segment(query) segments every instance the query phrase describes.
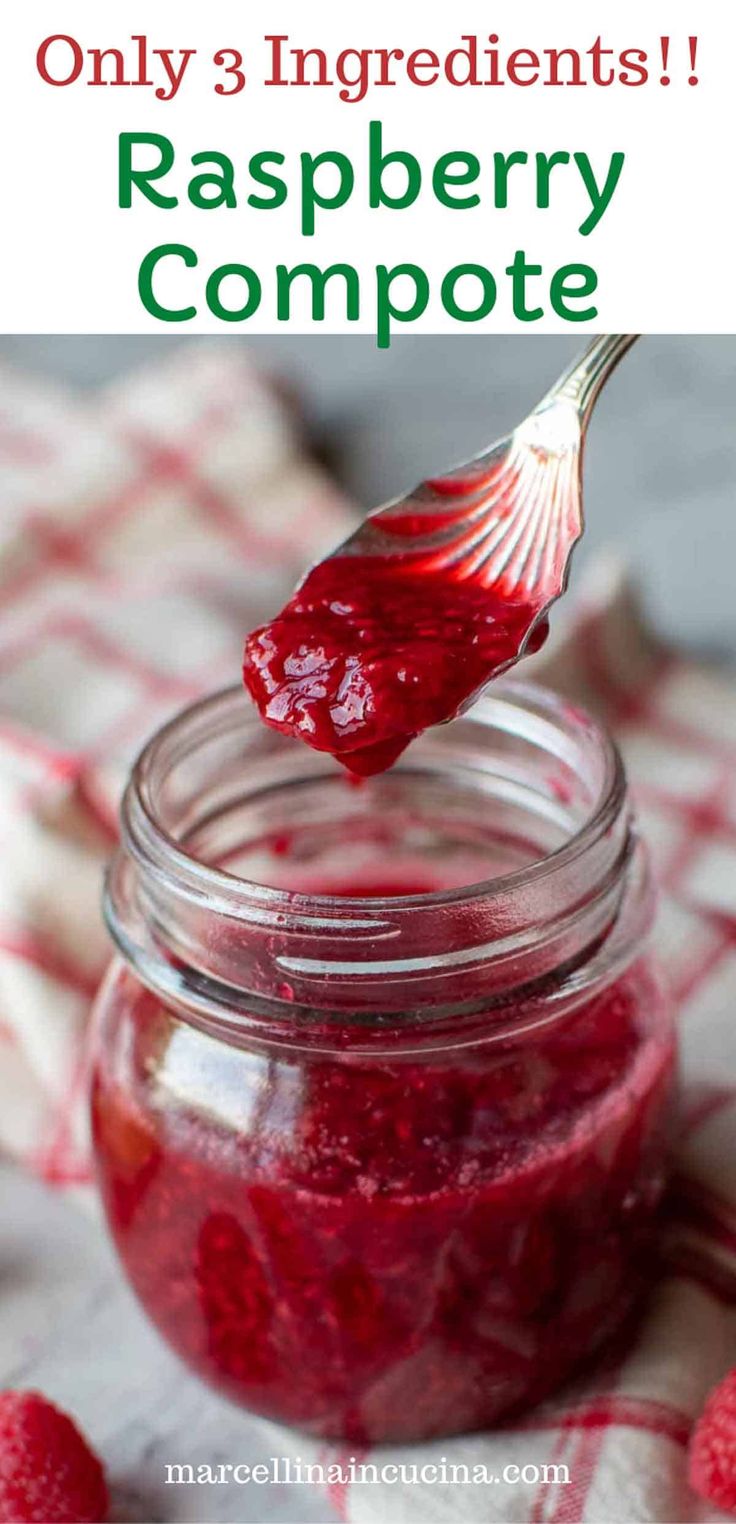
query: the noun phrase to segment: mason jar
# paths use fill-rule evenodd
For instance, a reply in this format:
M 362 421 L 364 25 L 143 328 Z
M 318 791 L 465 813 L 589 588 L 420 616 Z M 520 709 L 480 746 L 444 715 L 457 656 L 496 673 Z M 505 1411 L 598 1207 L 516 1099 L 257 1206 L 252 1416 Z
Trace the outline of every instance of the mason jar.
M 653 907 L 645 853 L 635 829 L 620 754 L 591 717 L 538 687 L 502 680 L 464 717 L 421 736 L 389 772 L 356 785 L 329 759 L 264 727 L 240 689 L 217 694 L 182 713 L 152 739 L 136 763 L 123 801 L 121 845 L 107 878 L 106 917 L 117 950 L 98 999 L 94 1029 L 93 1130 L 100 1189 L 119 1257 L 141 1303 L 170 1346 L 207 1381 L 250 1409 L 317 1434 L 359 1441 L 413 1440 L 485 1426 L 544 1397 L 623 1331 L 647 1283 L 672 1131 L 674 1044 L 671 1016 L 645 945 Z

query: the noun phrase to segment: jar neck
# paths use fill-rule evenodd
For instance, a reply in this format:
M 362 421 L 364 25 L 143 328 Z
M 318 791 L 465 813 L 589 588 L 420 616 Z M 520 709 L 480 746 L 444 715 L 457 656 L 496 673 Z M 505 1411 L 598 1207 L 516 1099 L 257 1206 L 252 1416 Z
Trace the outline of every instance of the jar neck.
M 184 713 L 152 739 L 136 764 L 122 807 L 122 844 L 108 875 L 105 912 L 114 940 L 143 983 L 198 1022 L 226 1034 L 319 1044 L 353 1028 L 364 1042 L 408 1043 L 418 1027 L 438 1038 L 460 1022 L 472 1033 L 481 1021 L 498 1032 L 548 1019 L 614 978 L 635 954 L 649 919 L 650 895 L 646 863 L 632 824 L 621 761 L 611 741 L 588 717 L 541 690 L 507 680 L 478 702 L 469 714 L 420 738 L 391 772 L 354 789 L 331 761 L 263 727 L 239 689 L 219 694 Z M 341 891 L 404 861 L 442 885 L 432 892 L 366 894 Z M 318 887 L 343 875 L 340 894 Z

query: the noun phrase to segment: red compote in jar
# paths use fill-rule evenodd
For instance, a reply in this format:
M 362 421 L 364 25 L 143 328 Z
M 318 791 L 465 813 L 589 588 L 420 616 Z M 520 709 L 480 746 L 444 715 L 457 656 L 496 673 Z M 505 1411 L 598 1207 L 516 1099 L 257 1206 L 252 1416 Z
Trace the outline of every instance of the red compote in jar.
M 123 807 L 123 843 L 108 880 L 107 915 L 119 951 L 98 1001 L 93 1099 L 94 1132 L 101 1190 L 120 1257 L 143 1306 L 173 1348 L 208 1381 L 248 1407 L 322 1435 L 372 1441 L 413 1439 L 483 1426 L 546 1395 L 619 1331 L 646 1285 L 668 1157 L 674 1056 L 672 1023 L 643 944 L 652 911 L 645 858 L 633 828 L 621 762 L 611 742 L 587 716 L 532 686 L 506 681 L 454 723 L 425 733 L 390 771 L 355 786 L 333 761 L 263 726 L 240 690 L 218 695 L 182 715 L 152 740 L 135 768 Z

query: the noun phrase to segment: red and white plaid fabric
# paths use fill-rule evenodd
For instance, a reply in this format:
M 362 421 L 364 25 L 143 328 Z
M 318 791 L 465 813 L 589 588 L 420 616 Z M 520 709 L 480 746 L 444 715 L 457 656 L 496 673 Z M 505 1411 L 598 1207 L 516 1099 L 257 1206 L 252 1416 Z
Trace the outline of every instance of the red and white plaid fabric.
M 131 758 L 154 727 L 202 692 L 238 679 L 244 631 L 272 611 L 311 558 L 336 541 L 348 511 L 337 490 L 304 455 L 294 417 L 253 371 L 241 347 L 202 345 L 88 400 L 0 369 L 0 1145 L 51 1182 L 67 1186 L 88 1181 L 80 1044 L 91 1000 L 109 952 L 99 913 L 101 870 L 115 835 L 118 796 Z
M 202 345 L 131 378 L 89 401 L 0 370 L 0 1146 L 51 1183 L 75 1189 L 88 1181 L 81 1041 L 92 995 L 108 952 L 99 914 L 100 871 L 114 837 L 117 796 L 133 751 L 163 718 L 202 691 L 234 679 L 244 630 L 272 609 L 308 560 L 335 541 L 347 521 L 347 504 L 301 452 L 292 416 L 254 374 L 239 347 Z M 629 1356 L 508 1429 L 360 1458 L 425 1463 L 441 1458 L 485 1467 L 567 1465 L 570 1484 L 374 1486 L 368 1483 L 333 1489 L 332 1502 L 353 1524 L 413 1523 L 594 1524 L 711 1520 L 723 1517 L 693 1497 L 685 1481 L 685 1446 L 706 1391 L 736 1360 L 736 695 L 724 678 L 660 649 L 646 636 L 619 569 L 602 567 L 567 616 L 562 636 L 534 661 L 535 672 L 604 715 L 620 741 L 664 891 L 658 936 L 681 1016 L 686 1126 L 667 1233 L 668 1272 Z

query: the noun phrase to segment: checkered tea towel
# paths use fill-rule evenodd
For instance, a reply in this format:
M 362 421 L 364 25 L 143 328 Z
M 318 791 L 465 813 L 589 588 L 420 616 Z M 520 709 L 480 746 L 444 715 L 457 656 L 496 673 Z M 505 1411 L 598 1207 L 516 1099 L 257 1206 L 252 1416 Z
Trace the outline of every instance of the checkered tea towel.
M 0 1145 L 52 1182 L 69 1185 L 88 1180 L 80 1041 L 93 994 L 110 951 L 99 913 L 101 869 L 115 834 L 118 798 L 130 760 L 153 728 L 203 692 L 238 680 L 244 632 L 272 612 L 311 559 L 332 545 L 346 525 L 347 505 L 302 448 L 296 417 L 252 369 L 241 346 L 192 347 L 89 400 L 0 370 Z
M 90 400 L 0 370 L 0 1146 L 55 1186 L 83 1189 L 89 1181 L 80 1047 L 90 1001 L 108 952 L 99 914 L 100 871 L 115 836 L 116 800 L 132 754 L 159 721 L 203 691 L 234 680 L 244 631 L 271 611 L 309 560 L 336 541 L 348 521 L 347 504 L 301 450 L 294 418 L 252 371 L 241 348 L 230 344 L 188 349 Z M 657 934 L 681 1016 L 686 1124 L 671 1212 L 667 1273 L 629 1356 L 508 1429 L 360 1457 L 375 1462 L 477 1462 L 498 1475 L 506 1467 L 566 1466 L 569 1482 L 484 1486 L 432 1483 L 335 1485 L 331 1501 L 353 1524 L 476 1524 L 631 1524 L 720 1518 L 687 1489 L 684 1460 L 688 1433 L 706 1391 L 736 1359 L 736 692 L 725 678 L 657 648 L 643 629 L 620 569 L 602 567 L 596 580 L 556 612 L 557 638 L 529 669 L 604 715 L 620 741 L 664 892 Z

